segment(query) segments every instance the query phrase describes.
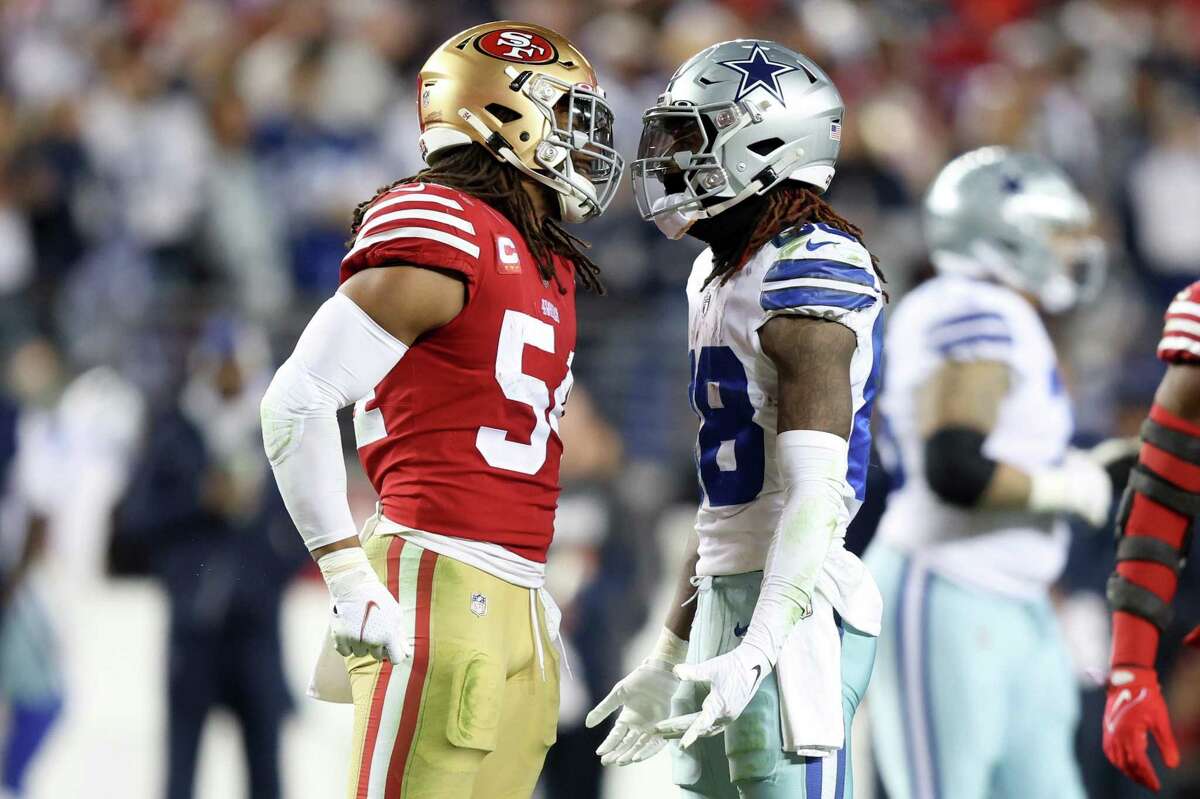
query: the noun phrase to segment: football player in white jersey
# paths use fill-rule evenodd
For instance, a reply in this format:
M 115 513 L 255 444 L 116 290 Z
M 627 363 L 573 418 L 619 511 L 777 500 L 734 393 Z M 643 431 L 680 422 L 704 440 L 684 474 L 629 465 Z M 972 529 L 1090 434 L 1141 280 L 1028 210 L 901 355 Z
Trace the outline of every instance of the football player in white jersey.
M 1092 233 L 1089 205 L 1060 170 L 1042 157 L 989 147 L 964 154 L 943 168 L 927 195 L 925 228 L 937 276 L 912 291 L 889 316 L 881 443 L 894 444 L 898 459 L 888 506 L 866 558 L 888 606 L 871 705 L 876 758 L 890 799 L 1070 799 L 1084 796 L 1073 752 L 1078 693 L 1047 592 L 1065 565 L 1068 541 L 1065 515 L 1074 514 L 1097 528 L 1108 518 L 1112 490 L 1107 474 L 1092 454 L 1069 449 L 1073 416 L 1051 341 L 1038 312 L 1058 313 L 1087 298 L 1098 285 L 1104 251 Z
M 862 563 L 843 548 L 845 529 L 864 497 L 870 414 L 877 384 L 885 294 L 859 229 L 842 218 L 819 196 L 833 178 L 844 109 L 840 95 L 825 73 L 811 60 L 771 41 L 739 40 L 717 44 L 693 56 L 675 73 L 656 106 L 647 111 L 633 179 L 640 210 L 672 239 L 688 234 L 710 245 L 696 260 L 687 284 L 692 407 L 701 420 L 695 453 L 703 495 L 690 557 L 683 568 L 675 602 L 654 651 L 587 717 L 591 726 L 620 708 L 615 726 L 598 751 L 606 765 L 632 763 L 658 752 L 667 736 L 683 738 L 675 751 L 674 778 L 686 797 L 840 798 L 852 795 L 848 755 L 850 722 L 870 678 L 881 613 L 879 591 Z

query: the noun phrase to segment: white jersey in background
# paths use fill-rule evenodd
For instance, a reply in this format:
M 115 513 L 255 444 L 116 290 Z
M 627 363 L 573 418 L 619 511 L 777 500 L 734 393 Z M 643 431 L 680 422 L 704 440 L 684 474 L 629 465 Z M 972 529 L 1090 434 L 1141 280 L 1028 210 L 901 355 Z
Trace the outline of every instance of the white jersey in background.
M 758 330 L 775 315 L 827 318 L 849 327 L 858 338 L 850 367 L 854 414 L 846 479 L 854 499 L 848 501 L 851 517 L 865 498 L 866 471 L 870 448 L 870 414 L 878 384 L 884 298 L 870 255 L 856 239 L 834 227 L 809 223 L 782 233 L 764 246 L 723 285 L 718 279 L 702 287 L 712 268 L 712 253 L 708 249 L 696 259 L 688 282 L 691 403 L 701 421 L 695 454 L 704 497 L 697 516 L 700 576 L 732 575 L 761 570 L 786 498 L 775 460 L 777 425 L 777 370 L 763 351 Z
M 924 442 L 918 416 L 924 387 L 945 362 L 996 361 L 1010 367 L 1009 387 L 982 453 L 989 458 L 1029 471 L 1059 463 L 1065 454 L 1073 427 L 1071 408 L 1058 369 L 1052 343 L 1034 307 L 1012 289 L 975 279 L 946 275 L 934 278 L 911 292 L 890 315 L 886 341 L 887 363 L 881 407 L 882 415 L 881 448 L 894 447 L 893 490 L 877 534 L 882 541 L 907 554 L 918 555 L 926 566 L 951 580 L 1018 597 L 1038 596 L 1058 577 L 1064 567 L 1069 539 L 1065 520 L 1029 512 L 968 509 L 946 503 L 931 490 L 924 477 Z

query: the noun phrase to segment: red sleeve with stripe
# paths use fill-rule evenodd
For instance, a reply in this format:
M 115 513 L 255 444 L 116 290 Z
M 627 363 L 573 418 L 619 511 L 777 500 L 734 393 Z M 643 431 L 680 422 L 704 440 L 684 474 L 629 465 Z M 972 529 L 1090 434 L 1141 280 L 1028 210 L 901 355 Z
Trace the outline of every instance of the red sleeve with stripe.
M 1175 296 L 1166 313 L 1163 335 L 1157 349 L 1159 358 L 1169 363 L 1178 364 L 1200 364 L 1200 280 Z
M 476 199 L 456 190 L 433 184 L 416 183 L 396 186 L 375 199 L 364 215 L 351 247 L 341 263 L 340 283 L 363 269 L 399 264 L 422 266 L 459 273 L 467 284 L 469 295 L 473 295 L 476 283 L 482 270 L 481 259 L 489 257 L 490 219 L 488 207 Z

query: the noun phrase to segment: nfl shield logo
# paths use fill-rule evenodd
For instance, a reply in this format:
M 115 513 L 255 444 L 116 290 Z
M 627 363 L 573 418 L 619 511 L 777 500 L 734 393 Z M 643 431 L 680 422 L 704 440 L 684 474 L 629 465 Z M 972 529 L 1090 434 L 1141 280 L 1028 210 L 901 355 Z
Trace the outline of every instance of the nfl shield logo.
M 471 602 L 470 609 L 472 613 L 478 617 L 483 617 L 487 612 L 487 599 L 485 595 L 478 593 L 473 593 L 471 597 Z

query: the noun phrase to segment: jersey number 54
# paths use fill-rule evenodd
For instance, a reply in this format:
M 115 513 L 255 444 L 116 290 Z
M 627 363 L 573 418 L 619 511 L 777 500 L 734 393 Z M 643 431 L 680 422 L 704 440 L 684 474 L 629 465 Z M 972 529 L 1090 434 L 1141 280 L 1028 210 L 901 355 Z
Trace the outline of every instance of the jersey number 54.
M 479 427 L 476 436 L 476 449 L 491 467 L 532 475 L 540 471 L 545 462 L 550 431 L 557 435 L 566 400 L 573 383 L 571 368 L 574 352 L 567 355 L 567 373 L 552 394 L 544 380 L 522 372 L 524 347 L 531 346 L 548 353 L 554 353 L 554 329 L 550 324 L 510 308 L 504 315 L 498 341 L 495 368 L 495 379 L 505 398 L 529 406 L 534 416 L 534 427 L 527 443 L 511 440 L 509 431 L 484 425 Z M 385 438 L 387 431 L 381 408 L 377 406 L 368 409 L 368 404 L 376 397 L 373 391 L 356 403 L 354 418 L 356 445 L 361 448 Z

